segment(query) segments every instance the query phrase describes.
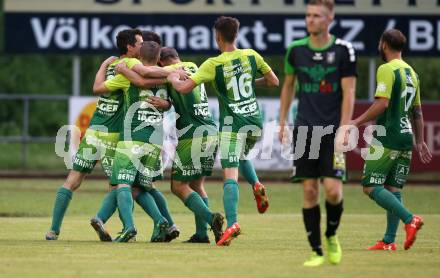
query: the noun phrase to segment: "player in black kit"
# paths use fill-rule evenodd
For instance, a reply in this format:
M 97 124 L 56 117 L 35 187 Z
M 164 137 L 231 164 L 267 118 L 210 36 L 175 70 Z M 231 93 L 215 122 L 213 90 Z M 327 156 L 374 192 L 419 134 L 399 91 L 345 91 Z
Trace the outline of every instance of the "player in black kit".
M 319 182 L 325 187 L 327 220 L 326 237 L 328 259 L 331 264 L 340 264 L 342 253 L 336 233 L 343 212 L 342 189 L 342 183 L 346 176 L 345 159 L 343 152 L 335 152 L 334 143 L 336 129 L 340 126 L 345 125 L 351 120 L 354 105 L 356 77 L 356 59 L 355 52 L 351 44 L 335 37 L 329 33 L 329 27 L 334 17 L 333 8 L 334 4 L 332 0 L 310 0 L 307 5 L 306 18 L 306 25 L 309 36 L 301 40 L 295 41 L 289 45 L 285 59 L 285 79 L 281 94 L 280 107 L 280 132 L 279 137 L 281 141 L 285 140 L 285 123 L 287 112 L 296 92 L 298 99 L 298 113 L 294 124 L 293 141 L 294 154 L 293 173 L 293 180 L 302 183 L 304 191 L 303 218 L 309 242 L 313 250 L 312 256 L 303 265 L 308 266 L 319 266 L 325 262 L 321 245 L 319 193 Z

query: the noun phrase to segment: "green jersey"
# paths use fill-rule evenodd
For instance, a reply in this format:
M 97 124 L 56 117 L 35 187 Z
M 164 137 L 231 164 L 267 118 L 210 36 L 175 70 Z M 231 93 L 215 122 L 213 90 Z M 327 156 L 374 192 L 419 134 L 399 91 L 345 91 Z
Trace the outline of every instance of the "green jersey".
M 122 90 L 115 88 L 110 93 L 104 94 L 99 97 L 97 102 L 96 109 L 90 122 L 90 126 L 95 126 L 99 125 L 107 127 L 109 133 L 120 132 L 122 126 L 123 116 L 123 103 L 124 99 Z M 118 59 L 110 65 L 108 67 L 106 70 L 105 77 L 106 80 L 112 79 L 115 75 L 114 69 L 117 64 L 123 61 L 127 62 L 131 60 L 130 58 L 124 58 L 122 59 Z
M 216 134 L 217 128 L 209 111 L 207 95 L 203 84 L 200 84 L 187 94 L 178 93 L 170 84 L 169 87 L 170 96 L 175 110 L 178 116 L 176 120 L 176 129 L 179 131 L 186 131 L 182 134 L 179 134 L 179 139 L 184 139 L 193 138 L 195 132 L 203 132 L 205 130 L 209 129 L 209 135 Z M 198 69 L 197 65 L 191 62 L 182 62 L 168 66 L 167 68 L 175 69 L 182 68 L 190 75 L 195 73 Z M 202 129 L 197 129 L 201 126 L 205 127 Z M 202 136 L 202 134 L 197 134 Z
M 166 85 L 160 85 L 145 89 L 139 88 L 131 84 L 129 80 L 125 76 L 118 74 L 113 78 L 106 81 L 105 86 L 110 90 L 121 89 L 124 93 L 124 107 L 123 105 L 124 117 L 123 121 L 124 127 L 120 139 L 124 141 L 138 141 L 151 143 L 161 145 L 163 140 L 163 117 L 164 111 L 151 105 L 147 101 L 150 96 L 154 96 L 168 100 L 168 90 Z M 129 68 L 140 62 L 136 59 L 131 66 L 127 63 Z
M 412 106 L 420 105 L 420 89 L 418 76 L 412 68 L 402 60 L 396 59 L 380 66 L 377 71 L 377 85 L 375 97 L 383 97 L 389 99 L 389 103 L 388 107 L 377 119 L 376 124 L 384 126 L 386 130 L 386 136 L 377 136 L 376 139 L 381 142 L 384 147 L 395 150 L 411 150 L 413 135 L 408 113 Z
M 271 71 L 271 68 L 257 52 L 251 49 L 237 49 L 231 52 L 225 52 L 216 57 L 210 58 L 203 63 L 195 74 L 190 77 L 197 85 L 206 82 L 212 82 L 217 94 L 219 102 L 220 118 L 220 131 L 225 124 L 228 124 L 231 122 L 228 118 L 232 117 L 232 127 L 232 132 L 239 132 L 240 128 L 245 126 L 252 125 L 262 128 L 262 118 L 256 98 L 255 89 L 255 80 L 258 73 L 265 74 Z

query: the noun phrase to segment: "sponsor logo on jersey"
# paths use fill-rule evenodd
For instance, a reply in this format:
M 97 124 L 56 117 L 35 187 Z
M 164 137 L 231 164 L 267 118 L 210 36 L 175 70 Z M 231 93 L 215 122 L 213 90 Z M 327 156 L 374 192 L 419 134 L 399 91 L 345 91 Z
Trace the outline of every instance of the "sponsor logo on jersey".
M 106 96 L 101 96 L 100 98 L 99 96 L 97 107 L 99 113 L 104 114 L 111 114 L 115 113 L 118 109 L 119 105 L 119 102 L 120 101 L 109 98 L 104 97 Z
M 325 94 L 330 93 L 337 91 L 339 87 L 338 83 L 331 83 L 326 81 L 328 80 L 322 80 L 318 83 L 308 83 L 308 82 L 300 84 L 301 91 L 303 91 L 306 93 L 321 93 Z
M 327 55 L 326 60 L 328 64 L 333 64 L 335 61 L 335 52 L 328 52 Z
M 307 93 L 318 93 L 316 92 L 325 93 L 331 93 L 337 91 L 338 87 L 338 83 L 334 82 L 334 83 L 329 82 L 324 78 L 328 75 L 336 71 L 337 67 L 333 66 L 329 67 L 325 67 L 321 65 L 316 65 L 312 67 L 298 67 L 302 72 L 306 73 L 313 82 L 309 83 L 308 82 L 301 84 L 302 90 Z
M 391 160 L 395 160 L 397 157 L 399 153 L 398 151 L 394 150 L 390 151 L 390 152 L 389 156 Z
M 406 178 L 409 173 L 409 166 L 401 164 L 397 164 L 395 175 L 395 181 L 400 184 L 404 184 L 406 182 Z
M 315 61 L 319 61 L 323 60 L 323 58 L 322 53 L 315 53 L 313 57 L 311 58 Z
M 370 178 L 370 183 L 373 184 L 384 184 L 386 179 L 386 176 L 384 174 L 380 173 L 372 172 Z
M 401 157 L 408 159 L 411 159 L 412 155 L 412 150 L 410 151 L 402 151 L 401 153 Z
M 401 128 L 400 133 L 405 134 L 403 133 L 408 133 L 412 134 L 412 127 L 410 122 L 407 116 L 403 116 L 405 117 L 401 117 L 400 122 L 400 126 Z
M 382 93 L 386 92 L 387 87 L 385 83 L 383 82 L 379 82 L 377 85 L 376 91 L 380 93 Z

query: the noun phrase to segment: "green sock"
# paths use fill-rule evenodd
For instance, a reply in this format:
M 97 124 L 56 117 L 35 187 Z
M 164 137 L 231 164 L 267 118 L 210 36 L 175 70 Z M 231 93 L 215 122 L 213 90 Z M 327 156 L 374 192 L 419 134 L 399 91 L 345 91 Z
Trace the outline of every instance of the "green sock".
M 397 230 L 399 225 L 400 219 L 395 215 L 387 211 L 387 226 L 385 234 L 383 240 L 386 244 L 393 243 L 395 240 Z M 401 204 L 402 203 L 401 194 L 401 192 L 391 192 L 398 200 Z
M 136 201 L 151 218 L 153 219 L 154 223 L 158 223 L 162 221 L 164 218 L 160 212 L 153 197 L 147 192 L 142 192 L 136 197 Z
M 117 204 L 121 219 L 122 219 L 124 230 L 131 227 L 134 227 L 133 214 L 132 208 L 133 206 L 133 199 L 131 193 L 131 189 L 127 187 L 125 187 L 117 189 Z
M 208 235 L 207 231 L 208 229 L 208 222 L 205 221 L 202 217 L 195 215 L 196 233 L 197 236 L 202 237 L 207 237 Z M 202 199 L 206 206 L 207 207 L 209 208 L 209 202 L 208 197 L 202 197 Z
M 400 219 L 406 224 L 410 223 L 413 216 L 400 202 L 394 195 L 383 187 L 377 185 L 369 195 L 369 197 L 375 201 L 379 205 L 386 210 L 392 214 L 397 216 Z
M 121 214 L 121 212 L 118 208 L 118 214 L 120 221 L 123 225 L 122 231 L 125 231 L 126 229 L 126 228 L 123 218 Z
M 132 215 L 134 215 L 134 207 L 135 209 L 134 204 L 134 200 L 132 199 L 133 200 L 132 205 L 131 212 L 132 210 Z M 123 223 L 121 214 L 119 211 L 119 218 L 121 222 L 122 223 Z M 124 225 L 123 229 L 124 231 L 126 227 Z
M 121 223 L 125 224 L 124 223 L 120 210 L 118 210 L 118 215 L 121 222 Z M 132 215 L 134 211 L 134 201 L 131 203 L 133 203 L 132 208 Z M 124 224 L 122 231 L 125 231 L 126 228 Z
M 103 221 L 105 223 L 107 222 L 109 218 L 113 215 L 117 208 L 117 194 L 116 190 L 112 190 L 106 194 L 103 200 L 101 207 L 97 213 L 97 217 Z
M 252 186 L 253 186 L 258 182 L 258 178 L 256 172 L 252 163 L 250 160 L 240 160 L 239 163 L 239 170 L 242 175 L 248 183 Z
M 194 192 L 190 193 L 192 194 L 189 194 L 184 203 L 198 218 L 206 224 L 207 223 L 211 223 L 212 221 L 212 214 L 208 207 L 207 207 L 205 203 L 198 193 Z M 200 233 L 195 232 L 199 236 L 205 236 L 207 235 L 206 228 L 205 231 L 201 230 Z
M 160 191 L 154 188 L 148 191 L 154 199 L 160 212 L 167 220 L 170 226 L 174 225 L 174 222 L 171 216 L 168 208 L 166 199 Z
M 72 197 L 73 192 L 72 191 L 61 186 L 58 190 L 56 196 L 53 212 L 51 230 L 58 234 L 60 233 L 60 228 L 66 211 Z
M 225 213 L 227 221 L 227 227 L 229 227 L 233 225 L 233 224 L 237 222 L 238 206 L 239 194 L 239 190 L 238 183 L 234 180 L 229 179 L 224 182 L 224 188 L 223 201 Z

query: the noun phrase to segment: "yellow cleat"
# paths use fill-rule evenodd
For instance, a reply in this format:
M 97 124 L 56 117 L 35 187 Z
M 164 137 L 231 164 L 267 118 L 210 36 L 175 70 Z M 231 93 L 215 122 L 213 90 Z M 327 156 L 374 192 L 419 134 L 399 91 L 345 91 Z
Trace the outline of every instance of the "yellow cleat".
M 303 265 L 309 267 L 314 267 L 318 266 L 323 265 L 325 261 L 323 256 L 318 255 L 316 252 L 313 252 L 310 258 L 306 261 L 305 261 Z
M 327 249 L 328 255 L 328 259 L 331 264 L 339 264 L 341 261 L 342 256 L 342 252 L 340 244 L 337 236 L 335 235 L 327 238 L 326 239 Z

